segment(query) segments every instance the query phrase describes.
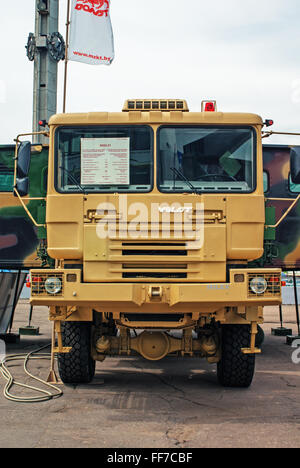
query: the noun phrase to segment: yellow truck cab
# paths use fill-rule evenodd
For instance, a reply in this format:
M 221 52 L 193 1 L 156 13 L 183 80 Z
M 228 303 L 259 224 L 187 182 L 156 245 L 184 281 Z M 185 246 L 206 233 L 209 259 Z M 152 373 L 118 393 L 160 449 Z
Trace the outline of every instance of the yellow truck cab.
M 67 383 L 90 382 L 95 373 L 95 361 L 103 361 L 105 357 L 138 354 L 149 360 L 159 360 L 168 355 L 202 357 L 217 365 L 219 382 L 224 386 L 245 387 L 250 385 L 254 374 L 255 356 L 260 350 L 256 345 L 257 325 L 263 322 L 263 306 L 281 303 L 281 269 L 250 268 L 249 263 L 263 256 L 265 221 L 265 207 L 261 132 L 265 122 L 255 114 L 217 112 L 216 102 L 203 102 L 202 112 L 189 112 L 185 100 L 128 100 L 120 113 L 101 112 L 97 113 L 54 115 L 49 122 L 49 144 L 48 185 L 46 201 L 46 221 L 48 254 L 56 261 L 53 269 L 36 269 L 31 271 L 31 304 L 49 306 L 50 318 L 55 324 L 59 370 L 62 380 Z

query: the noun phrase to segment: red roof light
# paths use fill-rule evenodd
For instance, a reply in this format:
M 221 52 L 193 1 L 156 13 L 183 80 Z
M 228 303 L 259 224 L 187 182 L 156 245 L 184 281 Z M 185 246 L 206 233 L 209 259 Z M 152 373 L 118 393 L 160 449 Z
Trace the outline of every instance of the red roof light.
M 213 102 L 206 102 L 205 107 L 205 112 L 215 112 L 215 103 Z
M 273 126 L 274 124 L 274 120 L 270 119 L 266 119 L 268 120 L 265 120 L 264 125 L 267 127 Z

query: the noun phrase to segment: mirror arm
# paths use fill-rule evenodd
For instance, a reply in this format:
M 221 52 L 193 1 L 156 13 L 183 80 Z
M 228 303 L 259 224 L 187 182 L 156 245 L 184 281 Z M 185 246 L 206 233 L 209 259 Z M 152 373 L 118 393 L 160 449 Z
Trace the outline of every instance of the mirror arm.
M 297 197 L 287 210 L 275 225 L 265 225 L 265 228 L 277 228 L 281 223 L 287 216 L 290 212 L 293 209 L 300 199 L 300 193 Z M 268 198 L 265 200 L 284 200 L 282 199 Z M 291 200 L 289 199 L 285 199 L 289 201 Z
M 33 223 L 36 227 L 44 227 L 45 229 L 46 225 L 44 224 L 38 224 L 31 214 L 24 202 L 18 191 L 16 187 L 14 187 L 14 192 L 15 192 L 25 211 Z M 45 200 L 45 198 L 26 198 L 26 200 Z
M 17 196 L 20 202 L 28 216 L 36 227 L 44 227 L 45 229 L 46 225 L 44 224 L 38 224 L 31 214 L 24 202 L 18 191 L 16 187 L 17 173 L 18 148 L 18 144 L 20 143 L 20 137 L 30 136 L 35 135 L 43 135 L 49 137 L 49 132 L 43 131 L 39 132 L 35 132 L 25 133 L 17 135 L 16 139 L 14 139 L 15 143 L 14 168 L 14 192 Z M 32 198 L 28 197 L 30 198 L 23 198 L 26 200 L 45 200 L 45 198 Z
M 39 132 L 35 132 L 25 133 L 17 135 L 17 137 L 13 140 L 17 143 L 21 142 L 20 141 L 20 137 L 28 136 L 33 135 L 43 135 L 47 137 L 49 137 L 49 132 L 45 131 L 41 131 Z
M 267 138 L 273 135 L 285 135 L 296 136 L 300 136 L 300 133 L 283 132 L 269 131 L 262 131 L 262 138 Z

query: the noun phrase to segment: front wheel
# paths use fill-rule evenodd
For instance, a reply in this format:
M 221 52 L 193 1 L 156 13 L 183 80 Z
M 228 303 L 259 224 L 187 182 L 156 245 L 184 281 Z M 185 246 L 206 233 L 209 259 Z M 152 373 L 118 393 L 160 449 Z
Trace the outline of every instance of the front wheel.
M 70 384 L 85 383 L 91 382 L 95 373 L 95 362 L 91 356 L 91 323 L 79 322 L 63 322 L 61 325 L 63 347 L 72 347 L 72 350 L 67 354 L 62 353 L 58 354 L 58 368 L 61 379 L 64 383 Z
M 217 366 L 217 375 L 220 384 L 226 387 L 235 387 L 246 388 L 250 386 L 253 379 L 255 368 L 255 355 L 242 354 L 241 348 L 250 348 L 251 327 L 248 325 L 223 325 L 221 328 L 222 352 L 221 359 Z

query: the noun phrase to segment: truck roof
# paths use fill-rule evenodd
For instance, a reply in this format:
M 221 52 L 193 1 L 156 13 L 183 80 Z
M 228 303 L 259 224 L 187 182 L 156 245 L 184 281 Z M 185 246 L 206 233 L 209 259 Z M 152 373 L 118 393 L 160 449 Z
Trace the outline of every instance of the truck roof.
M 248 113 L 234 113 L 212 112 L 197 112 L 167 111 L 135 111 L 126 112 L 102 112 L 80 113 L 72 113 L 58 114 L 54 115 L 50 118 L 49 125 L 84 125 L 107 124 L 153 124 L 157 123 L 162 124 L 191 124 L 244 125 L 263 125 L 263 120 L 259 115 Z

